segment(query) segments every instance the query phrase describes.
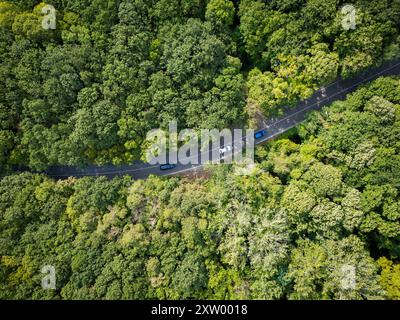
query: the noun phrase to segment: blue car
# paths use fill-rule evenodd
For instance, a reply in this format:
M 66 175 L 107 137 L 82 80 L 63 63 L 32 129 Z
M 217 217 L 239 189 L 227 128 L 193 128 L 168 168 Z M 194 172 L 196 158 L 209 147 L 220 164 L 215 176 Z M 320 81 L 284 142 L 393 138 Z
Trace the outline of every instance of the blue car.
M 265 130 L 261 130 L 259 131 L 254 134 L 254 138 L 257 139 L 261 138 L 262 137 L 266 134 L 266 131 Z
M 160 170 L 167 170 L 175 168 L 177 166 L 174 164 L 164 164 L 160 166 Z

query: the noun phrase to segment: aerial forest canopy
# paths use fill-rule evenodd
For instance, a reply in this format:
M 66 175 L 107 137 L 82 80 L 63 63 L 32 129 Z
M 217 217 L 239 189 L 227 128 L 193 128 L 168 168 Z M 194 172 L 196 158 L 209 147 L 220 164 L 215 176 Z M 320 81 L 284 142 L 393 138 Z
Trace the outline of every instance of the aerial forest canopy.
M 337 101 L 322 111 L 311 114 L 307 122 L 289 135 L 257 149 L 257 164 L 252 173 L 245 176 L 238 175 L 227 165 L 212 167 L 211 179 L 160 178 L 153 176 L 146 180 L 133 181 L 129 176 L 108 180 L 104 177 L 61 180 L 55 181 L 45 176 L 26 173 L 7 176 L 0 181 L 0 298 L 67 299 L 284 299 L 400 299 L 400 238 L 400 143 L 400 78 L 381 78 L 350 95 L 346 101 Z M 40 285 L 42 275 L 39 269 L 46 264 L 53 265 L 57 271 L 57 290 L 43 290 Z M 343 266 L 354 266 L 356 279 L 355 287 L 350 289 L 341 285 Z
M 341 8 L 349 1 L 329 0 L 83 0 L 41 2 L 33 0 L 0 1 L 0 299 L 400 299 L 400 77 L 381 77 L 319 111 L 311 112 L 306 121 L 273 141 L 256 148 L 255 167 L 245 175 L 238 174 L 236 165 L 207 166 L 202 177 L 150 177 L 145 180 L 134 180 L 128 175 L 112 179 L 91 177 L 56 180 L 38 172 L 52 165 L 82 166 L 87 165 L 128 164 L 143 158 L 147 147 L 146 134 L 156 128 L 167 129 L 170 121 L 177 120 L 179 128 L 210 129 L 257 127 L 260 114 L 267 118 L 279 116 L 287 108 L 338 78 L 349 78 L 384 62 L 400 58 L 400 0 L 351 0 L 356 12 L 356 27 L 343 28 Z M 57 271 L 56 290 L 42 290 L 42 265 L 53 265 Z M 42 28 L 43 8 L 49 4 L 56 9 L 56 29 Z M 343 285 L 343 270 L 350 266 L 355 273 L 354 286 Z M 15 166 L 27 167 L 32 172 L 12 173 Z
M 165 128 L 170 120 L 177 120 L 180 128 L 224 128 L 245 126 L 255 122 L 250 120 L 260 111 L 267 116 L 278 113 L 282 106 L 309 96 L 318 88 L 339 76 L 348 77 L 385 60 L 397 57 L 400 51 L 399 23 L 400 19 L 400 2 L 387 0 L 357 0 L 352 3 L 357 10 L 356 29 L 344 30 L 341 24 L 344 1 L 332 0 L 274 0 L 270 1 L 188 0 L 134 0 L 126 1 L 110 0 L 48 1 L 56 10 L 56 29 L 42 29 L 44 3 L 32 0 L 0 1 L 0 166 L 2 170 L 20 164 L 40 171 L 50 165 L 121 164 L 143 158 L 146 134 L 150 129 Z

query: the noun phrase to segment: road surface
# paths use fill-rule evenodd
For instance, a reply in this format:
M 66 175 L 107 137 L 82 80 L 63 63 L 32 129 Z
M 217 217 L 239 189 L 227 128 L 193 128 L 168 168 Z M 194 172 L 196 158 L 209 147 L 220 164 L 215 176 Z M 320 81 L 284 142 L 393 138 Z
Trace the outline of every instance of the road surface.
M 381 76 L 400 75 L 400 60 L 388 62 L 377 68 L 371 69 L 362 73 L 351 79 L 345 80 L 339 79 L 327 86 L 317 91 L 314 95 L 309 98 L 299 102 L 294 108 L 286 109 L 284 116 L 267 120 L 264 128 L 259 128 L 266 130 L 266 135 L 260 139 L 255 141 L 256 145 L 262 143 L 294 127 L 305 120 L 308 113 L 313 110 L 318 110 L 336 100 L 342 100 L 359 86 L 369 82 Z M 177 175 L 182 173 L 201 169 L 203 165 L 185 165 L 178 163 L 175 168 L 163 171 L 159 169 L 159 165 L 152 165 L 138 161 L 128 165 L 116 166 L 112 165 L 100 166 L 91 165 L 81 168 L 69 166 L 52 166 L 43 172 L 49 176 L 58 179 L 65 179 L 69 177 L 98 176 L 105 176 L 109 178 L 124 175 L 129 175 L 136 179 L 142 179 L 146 178 L 150 175 Z

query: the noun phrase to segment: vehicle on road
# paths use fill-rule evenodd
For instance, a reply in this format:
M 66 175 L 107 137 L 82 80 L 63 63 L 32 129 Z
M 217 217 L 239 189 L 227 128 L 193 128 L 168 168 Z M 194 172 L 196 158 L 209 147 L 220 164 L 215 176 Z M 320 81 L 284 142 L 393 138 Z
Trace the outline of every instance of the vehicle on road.
M 174 168 L 177 166 L 174 164 L 163 164 L 161 165 L 160 166 L 160 170 L 169 170 Z
M 259 139 L 264 136 L 265 136 L 266 132 L 266 130 L 261 130 L 256 132 L 255 131 L 254 137 L 255 139 Z

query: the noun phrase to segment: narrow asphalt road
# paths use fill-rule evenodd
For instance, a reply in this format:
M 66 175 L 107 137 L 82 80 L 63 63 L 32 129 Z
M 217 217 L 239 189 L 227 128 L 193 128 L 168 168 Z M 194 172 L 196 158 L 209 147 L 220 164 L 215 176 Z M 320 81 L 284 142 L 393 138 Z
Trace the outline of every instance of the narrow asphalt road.
M 258 130 L 266 129 L 266 135 L 255 141 L 256 145 L 262 143 L 292 128 L 306 119 L 307 113 L 313 110 L 318 110 L 336 100 L 340 100 L 345 99 L 346 95 L 356 90 L 358 86 L 362 85 L 382 76 L 400 75 L 400 60 L 395 60 L 384 64 L 377 68 L 371 69 L 362 73 L 351 79 L 345 80 L 340 79 L 319 90 L 311 97 L 300 102 L 293 108 L 286 109 L 284 116 L 277 118 L 270 119 L 265 122 L 265 127 Z M 182 173 L 201 169 L 203 165 L 199 164 L 185 164 L 178 163 L 175 168 L 169 170 L 161 171 L 159 165 L 152 165 L 138 161 L 128 165 L 119 166 L 109 165 L 100 167 L 92 165 L 81 168 L 69 166 L 52 166 L 42 173 L 57 179 L 65 179 L 69 177 L 98 176 L 105 176 L 109 178 L 122 175 L 129 175 L 136 179 L 142 179 L 146 178 L 150 175 L 177 175 Z

